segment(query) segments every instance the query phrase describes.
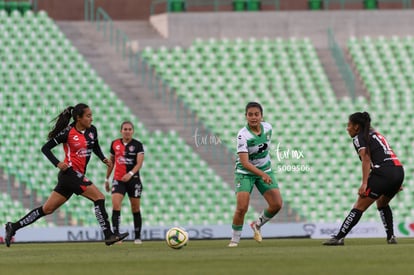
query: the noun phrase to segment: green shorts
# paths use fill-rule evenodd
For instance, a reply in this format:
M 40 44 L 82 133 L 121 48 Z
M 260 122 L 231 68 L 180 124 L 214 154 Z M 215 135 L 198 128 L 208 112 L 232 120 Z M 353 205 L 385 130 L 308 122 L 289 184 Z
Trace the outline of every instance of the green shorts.
M 279 189 L 278 183 L 277 183 L 273 174 L 273 172 L 268 172 L 270 173 L 266 173 L 271 177 L 273 183 L 269 184 L 265 183 L 260 176 L 253 175 L 249 174 L 245 174 L 235 173 L 235 177 L 236 193 L 241 192 L 247 192 L 251 193 L 253 189 L 253 186 L 257 186 L 256 187 L 262 195 L 268 190 L 273 189 Z

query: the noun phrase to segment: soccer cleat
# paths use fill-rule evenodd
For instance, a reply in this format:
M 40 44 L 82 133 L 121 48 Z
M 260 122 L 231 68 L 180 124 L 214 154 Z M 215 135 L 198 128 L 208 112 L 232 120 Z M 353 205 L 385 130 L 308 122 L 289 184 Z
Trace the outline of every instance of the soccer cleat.
M 15 234 L 15 232 L 12 227 L 12 223 L 11 222 L 7 222 L 5 226 L 5 242 L 7 247 L 10 247 L 11 242 L 12 238 Z
M 332 246 L 343 246 L 344 244 L 344 238 L 338 239 L 336 237 L 332 237 L 332 238 L 324 242 L 323 245 Z
M 142 240 L 140 239 L 135 239 L 134 242 L 134 244 L 141 245 L 142 244 Z
M 228 245 L 228 247 L 237 247 L 238 245 L 238 243 L 237 242 L 233 242 L 231 241 Z
M 389 239 L 387 239 L 387 243 L 390 244 L 397 244 L 398 243 L 395 236 L 394 235 Z
M 260 231 L 260 227 L 257 226 L 256 222 L 252 222 L 250 225 L 254 233 L 254 238 L 253 236 L 254 240 L 255 240 L 260 243 L 261 241 L 262 243 L 262 236 Z
M 105 239 L 105 244 L 108 246 L 113 245 L 113 244 L 121 241 L 126 238 L 129 234 L 127 231 L 126 233 L 122 233 L 115 235 L 117 234 L 112 234 L 109 238 Z

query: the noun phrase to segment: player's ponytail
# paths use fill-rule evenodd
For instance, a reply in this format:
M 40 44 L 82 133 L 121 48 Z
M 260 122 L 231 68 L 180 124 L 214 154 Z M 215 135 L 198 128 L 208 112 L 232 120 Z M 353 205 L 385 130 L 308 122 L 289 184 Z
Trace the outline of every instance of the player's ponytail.
M 369 133 L 371 129 L 371 120 L 370 116 L 368 112 L 357 112 L 352 114 L 349 117 L 349 121 L 354 124 L 359 125 L 360 129 L 361 132 L 362 130 L 363 137 L 367 145 L 370 141 L 370 137 Z M 369 146 L 366 147 L 366 151 L 369 155 Z
M 54 138 L 57 135 L 66 128 L 69 124 L 71 117 L 75 122 L 77 119 L 77 117 L 82 117 L 83 114 L 85 109 L 90 107 L 86 104 L 80 103 L 75 106 L 76 107 L 70 106 L 68 107 L 57 116 L 51 121 L 56 121 L 54 126 L 52 130 L 48 133 L 48 139 Z
M 369 144 L 370 138 L 369 131 L 370 133 L 371 127 L 371 120 L 370 116 L 368 112 L 363 112 L 362 115 L 364 121 L 363 134 L 365 141 L 366 139 L 367 144 Z M 368 154 L 369 152 L 369 146 L 367 146 L 366 150 Z

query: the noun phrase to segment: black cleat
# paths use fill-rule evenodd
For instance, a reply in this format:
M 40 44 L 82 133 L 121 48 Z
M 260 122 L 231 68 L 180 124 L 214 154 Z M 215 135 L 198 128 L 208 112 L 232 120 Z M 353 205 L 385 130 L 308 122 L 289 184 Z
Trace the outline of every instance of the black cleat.
M 12 224 L 11 222 L 7 222 L 5 226 L 5 242 L 7 247 L 10 247 L 11 242 L 12 238 L 15 234 L 15 231 L 13 229 Z
M 387 239 L 387 243 L 390 244 L 397 244 L 398 243 L 395 236 L 393 236 L 395 235 L 391 236 L 391 238 Z
M 130 235 L 129 234 L 127 231 L 126 233 L 114 234 L 112 234 L 109 238 L 105 239 L 105 244 L 108 246 L 112 245 L 117 242 L 121 241 Z
M 326 240 L 323 244 L 323 245 L 332 246 L 343 246 L 344 244 L 344 238 L 338 239 L 336 237 L 332 237 L 331 239 Z

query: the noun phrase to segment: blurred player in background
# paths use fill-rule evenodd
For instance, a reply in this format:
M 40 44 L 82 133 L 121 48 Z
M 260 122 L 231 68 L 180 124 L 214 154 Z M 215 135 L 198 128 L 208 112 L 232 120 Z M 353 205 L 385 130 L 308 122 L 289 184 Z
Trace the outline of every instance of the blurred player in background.
M 112 205 L 113 203 L 112 219 L 113 229 L 115 234 L 119 234 L 119 230 L 121 215 L 121 211 L 122 201 L 126 193 L 128 194 L 132 211 L 134 223 L 135 238 L 134 243 L 138 245 L 142 243 L 140 235 L 141 231 L 142 221 L 140 209 L 140 201 L 142 190 L 143 189 L 139 173 L 144 161 L 144 151 L 143 144 L 139 141 L 133 138 L 134 130 L 133 123 L 126 121 L 121 124 L 121 138 L 112 141 L 110 148 L 111 157 L 110 158 L 115 167 L 114 175 L 112 183 Z M 110 192 L 109 178 L 114 168 L 113 164 L 112 166 L 108 166 L 106 175 L 105 186 L 106 191 Z
M 129 235 L 127 233 L 116 235 L 111 231 L 110 225 L 105 207 L 105 197 L 89 179 L 85 176 L 87 165 L 93 151 L 107 166 L 111 166 L 111 161 L 104 156 L 99 145 L 97 130 L 92 124 L 92 113 L 90 108 L 86 104 L 80 103 L 74 107 L 70 106 L 55 118 L 56 122 L 54 127 L 48 134 L 49 141 L 43 145 L 42 150 L 43 154 L 50 160 L 54 166 L 60 169 L 58 176 L 58 183 L 43 206 L 34 209 L 27 214 L 17 222 L 8 222 L 5 227 L 5 241 L 8 248 L 12 238 L 18 230 L 33 223 L 40 218 L 44 216 L 52 213 L 68 200 L 74 194 L 81 195 L 93 201 L 95 214 L 105 236 L 105 241 L 106 245 L 110 245 L 123 239 Z M 65 159 L 61 161 L 57 159 L 51 150 L 62 142 L 65 154 Z M 73 118 L 73 123 L 69 124 L 71 118 Z
M 358 112 L 350 115 L 347 128 L 348 133 L 353 139 L 353 143 L 356 150 L 362 163 L 362 183 L 358 191 L 358 199 L 353 208 L 345 219 L 338 233 L 330 239 L 323 243 L 325 245 L 344 245 L 344 238 L 352 229 L 357 224 L 363 213 L 375 201 L 387 235 L 387 242 L 390 244 L 396 244 L 393 227 L 393 216 L 389 203 L 395 195 L 401 189 L 404 177 L 404 170 L 402 165 L 385 138 L 371 127 L 371 120 L 370 115 L 366 112 Z
M 272 133 L 272 128 L 270 124 L 263 121 L 263 108 L 259 103 L 253 102 L 249 102 L 245 109 L 245 113 L 247 125 L 240 130 L 237 137 L 237 149 L 238 157 L 236 161 L 235 181 L 236 187 L 236 195 L 237 203 L 232 223 L 233 234 L 228 247 L 237 247 L 240 240 L 245 215 L 248 210 L 250 195 L 255 185 L 268 204 L 268 208 L 264 209 L 256 221 L 253 221 L 250 225 L 254 233 L 254 238 L 257 242 L 261 242 L 262 238 L 260 228 L 273 217 L 278 213 L 282 206 L 282 198 L 271 168 L 271 162 L 269 153 Z

